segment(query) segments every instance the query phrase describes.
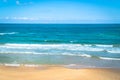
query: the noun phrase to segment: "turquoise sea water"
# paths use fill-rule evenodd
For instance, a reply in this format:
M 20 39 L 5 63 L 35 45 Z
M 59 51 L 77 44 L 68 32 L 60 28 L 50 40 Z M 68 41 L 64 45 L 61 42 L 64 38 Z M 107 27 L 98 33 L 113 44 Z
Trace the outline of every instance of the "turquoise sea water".
M 1 64 L 5 63 L 16 64 L 55 64 L 74 64 L 87 66 L 104 67 L 120 67 L 120 26 L 119 24 L 0 24 L 0 62 Z

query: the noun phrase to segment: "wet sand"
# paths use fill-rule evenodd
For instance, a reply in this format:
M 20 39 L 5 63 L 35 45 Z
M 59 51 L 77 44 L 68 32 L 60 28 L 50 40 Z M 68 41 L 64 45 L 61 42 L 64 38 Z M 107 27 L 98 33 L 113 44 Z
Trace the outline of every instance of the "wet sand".
M 89 68 L 83 69 L 84 68 L 78 69 L 74 69 L 66 68 L 62 66 L 49 66 L 33 67 L 29 66 L 25 67 L 25 66 L 16 67 L 4 66 L 0 66 L 0 80 L 120 80 L 120 69 L 112 69 L 108 68 L 110 69 L 100 68 L 102 69 L 98 68 L 90 69 Z

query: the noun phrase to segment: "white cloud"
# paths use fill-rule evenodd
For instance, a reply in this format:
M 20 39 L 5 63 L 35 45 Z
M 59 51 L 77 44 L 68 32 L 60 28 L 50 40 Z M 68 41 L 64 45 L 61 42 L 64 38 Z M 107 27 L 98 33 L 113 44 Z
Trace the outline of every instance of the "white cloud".
M 17 0 L 16 3 L 18 5 L 20 5 L 20 1 Z
M 19 5 L 29 5 L 34 3 L 32 2 L 21 2 L 18 0 L 16 0 L 16 4 Z
M 5 19 L 18 20 L 39 20 L 39 18 L 34 18 L 22 17 L 13 17 L 9 18 L 8 16 L 8 18 L 6 17 Z
M 5 17 L 5 19 L 9 19 L 9 17 Z
M 7 0 L 3 0 L 3 2 L 7 2 Z
M 33 2 L 29 2 L 28 4 L 33 4 Z
M 32 2 L 28 2 L 24 3 L 21 4 L 25 5 L 29 5 L 34 3 Z

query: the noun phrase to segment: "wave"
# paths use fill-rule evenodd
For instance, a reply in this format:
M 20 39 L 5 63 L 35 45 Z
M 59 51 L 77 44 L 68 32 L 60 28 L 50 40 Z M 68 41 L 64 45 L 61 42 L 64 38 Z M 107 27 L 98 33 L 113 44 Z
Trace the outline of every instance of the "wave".
M 4 66 L 15 67 L 20 67 L 20 64 L 4 64 Z
M 112 56 L 114 58 L 109 57 L 110 56 L 103 57 L 101 57 L 106 55 L 106 54 L 110 55 L 109 54 L 111 55 L 110 53 L 118 53 L 116 54 L 115 55 L 118 55 L 119 57 L 120 49 L 119 47 L 113 47 L 109 45 L 97 45 L 93 44 L 96 46 L 94 46 L 91 44 L 14 44 L 8 43 L 6 44 L 1 44 L 0 47 L 0 53 L 2 54 L 6 54 L 4 53 L 9 54 L 33 54 L 38 55 L 36 54 L 43 55 L 47 55 L 62 56 L 69 56 L 82 57 L 91 58 L 105 60 L 120 60 L 120 58 L 115 58 L 116 57 Z M 95 53 L 93 54 L 89 54 L 92 53 L 93 53 L 93 52 Z M 98 54 L 99 54 L 101 55 L 97 55 L 98 52 Z M 94 54 L 96 54 L 95 56 Z M 112 54 L 113 56 L 114 54 Z
M 77 56 L 91 58 L 101 59 L 112 60 L 119 60 L 119 58 L 111 58 L 108 57 L 107 59 L 107 55 L 111 55 L 113 57 L 114 57 L 113 55 L 117 56 L 116 55 L 120 56 L 119 54 L 120 52 L 120 48 L 118 47 L 113 47 L 110 45 L 100 45 L 94 44 L 94 46 L 91 44 L 15 44 L 8 43 L 4 44 L 1 44 L 0 47 L 0 53 L 13 54 L 32 54 L 47 55 L 55 55 L 70 56 Z M 116 53 L 118 54 L 110 54 L 112 53 Z M 101 57 L 104 56 L 105 56 L 106 54 L 106 57 Z
M 48 66 L 52 66 L 56 67 L 57 66 L 61 66 L 67 68 L 77 69 L 84 68 L 98 68 L 95 66 L 88 66 L 84 65 L 72 64 L 68 64 L 64 65 L 66 64 L 53 65 L 48 65 L 34 64 L 20 64 L 16 63 L 18 64 L 14 63 L 3 63 L 5 64 L 0 64 L 0 66 L 13 67 L 18 67 L 23 66 L 21 67 L 26 67 L 31 68 L 29 67 L 34 68 L 36 68 L 34 67 L 43 69 L 46 68 Z
M 102 45 L 98 44 L 95 46 L 100 47 L 113 47 L 113 45 Z
M 15 63 L 11 63 L 7 64 L 9 63 L 3 63 L 5 64 L 0 64 L 0 66 L 3 65 L 1 66 L 13 67 L 18 67 L 22 66 L 27 67 L 44 67 L 42 65 L 30 64 L 21 64 Z
M 113 50 L 109 50 L 106 52 L 113 53 L 120 53 L 120 49 L 117 49 Z
M 25 52 L 25 50 L 29 51 L 34 50 L 32 51 L 39 50 L 61 50 L 66 51 L 64 50 L 77 51 L 90 51 L 99 52 L 103 51 L 101 52 L 116 53 L 120 53 L 120 48 L 118 47 L 113 47 L 110 45 L 97 45 L 93 46 L 92 44 L 14 44 L 6 43 L 8 44 L 0 45 L 0 51 L 5 50 L 9 51 L 10 50 L 14 51 L 19 50 L 24 50 Z M 98 47 L 99 46 L 101 47 Z
M 47 49 L 59 49 L 62 50 L 60 49 L 65 50 L 73 50 L 86 51 L 104 51 L 104 49 L 95 47 L 92 47 L 92 44 L 91 46 L 89 45 L 75 44 L 6 44 L 2 46 L 0 46 L 1 47 L 2 47 L 6 48 L 4 47 L 9 48 L 23 49 L 44 49 L 42 50 Z
M 16 32 L 11 32 L 7 33 L 0 33 L 0 35 L 10 35 L 18 33 Z
M 66 56 L 75 56 L 86 57 L 90 58 L 88 57 L 93 57 L 91 55 L 82 53 L 78 54 L 75 54 L 66 52 L 58 53 L 54 53 L 50 52 L 42 53 L 38 52 L 40 53 L 36 52 L 28 52 L 30 51 L 26 52 L 23 51 L 19 52 L 21 51 L 12 52 L 14 51 L 9 52 L 11 51 L 7 52 L 0 52 L 0 53 L 9 54 L 33 54 L 46 55 L 50 55 L 59 56 L 57 55 Z

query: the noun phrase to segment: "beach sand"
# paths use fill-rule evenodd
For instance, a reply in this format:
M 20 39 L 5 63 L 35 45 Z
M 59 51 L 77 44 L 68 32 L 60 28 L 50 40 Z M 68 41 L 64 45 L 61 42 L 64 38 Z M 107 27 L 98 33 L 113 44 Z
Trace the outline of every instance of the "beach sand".
M 17 67 L 4 66 L 0 66 L 0 80 L 120 80 L 120 69 L 107 69 L 103 68 L 105 69 L 101 68 L 102 69 L 98 68 L 86 69 L 88 68 L 84 69 L 82 68 L 80 69 L 74 69 L 66 68 L 62 66 L 50 66 L 34 67 L 29 66 L 27 67 L 23 66 Z

